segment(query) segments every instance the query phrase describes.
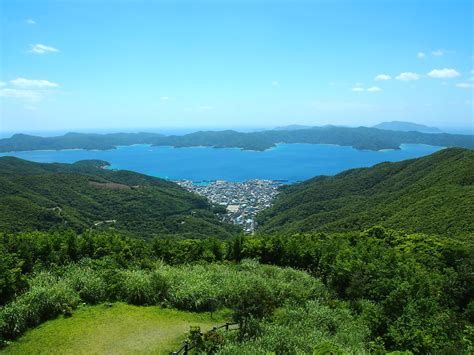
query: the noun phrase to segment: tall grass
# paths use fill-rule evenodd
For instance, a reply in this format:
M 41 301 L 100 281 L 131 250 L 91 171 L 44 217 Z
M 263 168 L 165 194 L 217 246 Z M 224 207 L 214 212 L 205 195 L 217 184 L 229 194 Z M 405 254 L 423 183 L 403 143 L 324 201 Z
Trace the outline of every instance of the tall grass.
M 26 329 L 58 315 L 71 313 L 80 302 L 92 304 L 108 301 L 121 301 L 138 305 L 162 305 L 183 310 L 200 311 L 213 311 L 219 308 L 226 307 L 234 309 L 236 314 L 242 316 L 251 315 L 262 317 L 269 313 L 275 308 L 289 302 L 299 303 L 305 300 L 325 297 L 326 292 L 322 283 L 304 272 L 265 265 L 261 265 L 254 261 L 246 260 L 239 264 L 201 264 L 174 266 L 159 264 L 150 269 L 120 269 L 106 263 L 84 260 L 76 264 L 72 264 L 49 272 L 43 272 L 31 279 L 29 289 L 0 310 L 0 340 L 14 339 L 23 333 Z
M 343 307 L 331 308 L 317 301 L 308 301 L 300 305 L 288 305 L 278 310 L 271 320 L 265 320 L 258 323 L 259 332 L 257 336 L 243 338 L 238 334 L 226 333 L 226 344 L 218 349 L 217 354 L 266 354 L 270 353 L 283 354 L 331 354 L 366 354 L 365 344 L 369 333 L 365 324 L 352 316 L 348 308 Z

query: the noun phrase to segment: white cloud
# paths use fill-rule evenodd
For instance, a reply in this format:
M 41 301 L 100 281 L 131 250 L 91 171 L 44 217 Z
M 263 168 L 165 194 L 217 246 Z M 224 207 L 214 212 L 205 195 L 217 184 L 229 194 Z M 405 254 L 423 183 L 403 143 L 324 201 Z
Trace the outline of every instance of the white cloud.
M 272 83 L 272 86 L 280 86 L 280 85 L 279 81 L 273 80 L 275 81 L 272 81 L 271 85 Z
M 7 88 L 2 88 L 4 89 L 0 89 L 0 97 L 4 97 L 18 99 L 23 99 L 31 101 L 37 101 L 41 100 L 42 96 L 40 92 L 32 90 L 17 89 Z
M 468 89 L 470 88 L 474 88 L 474 83 L 459 83 L 455 85 L 457 86 L 456 87 L 465 89 L 464 88 Z
M 471 69 L 470 74 L 474 74 L 474 70 L 472 70 Z
M 27 19 L 25 22 L 30 25 L 35 25 L 36 23 L 37 22 L 32 19 Z
M 376 86 L 373 86 L 367 89 L 368 92 L 379 92 L 383 90 L 381 88 Z
M 421 59 L 425 58 L 426 56 L 427 55 L 423 52 L 418 52 L 417 55 L 418 58 Z
M 172 97 L 166 96 L 162 96 L 161 95 L 160 100 L 165 101 L 170 101 L 175 99 Z
M 433 51 L 432 50 L 432 55 L 435 56 L 442 56 L 446 53 L 444 52 L 446 51 L 440 49 Z
M 429 72 L 428 75 L 429 76 L 432 78 L 452 78 L 456 77 L 460 75 L 459 72 L 454 69 L 451 69 L 446 68 L 442 69 L 435 69 Z
M 361 92 L 365 91 L 365 89 L 360 87 L 356 87 L 352 88 L 352 91 L 355 92 Z
M 38 80 L 22 78 L 16 78 L 18 79 L 11 80 L 10 83 L 14 86 L 20 88 L 42 88 L 40 89 L 49 88 L 54 88 L 59 87 L 59 84 L 45 80 Z
M 41 44 L 33 44 L 35 45 L 30 45 L 30 50 L 27 52 L 38 54 L 43 54 L 59 52 L 59 50 L 53 47 Z
M 392 77 L 386 74 L 380 74 L 375 77 L 376 82 L 377 81 L 384 81 L 392 79 L 390 78 Z
M 397 76 L 394 78 L 401 81 L 409 81 L 418 80 L 420 76 L 418 74 L 411 72 L 402 72 L 404 73 L 401 73 Z
M 474 77 L 472 77 L 468 79 L 471 81 L 474 81 Z
M 1 81 L 0 82 L 0 87 L 6 86 L 6 83 Z

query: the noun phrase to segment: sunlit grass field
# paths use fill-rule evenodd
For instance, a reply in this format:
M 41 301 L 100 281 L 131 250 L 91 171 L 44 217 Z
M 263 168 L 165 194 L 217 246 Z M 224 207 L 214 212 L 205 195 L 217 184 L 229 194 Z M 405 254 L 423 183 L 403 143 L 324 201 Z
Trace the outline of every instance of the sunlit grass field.
M 61 317 L 47 322 L 29 331 L 22 337 L 1 351 L 2 354 L 140 354 L 166 354 L 179 348 L 191 326 L 200 326 L 204 331 L 225 322 L 224 313 L 213 314 L 212 320 L 210 313 L 193 313 L 161 308 L 157 306 L 148 307 L 127 305 L 122 303 L 117 303 L 110 306 L 105 305 L 85 306 L 75 311 L 72 317 Z

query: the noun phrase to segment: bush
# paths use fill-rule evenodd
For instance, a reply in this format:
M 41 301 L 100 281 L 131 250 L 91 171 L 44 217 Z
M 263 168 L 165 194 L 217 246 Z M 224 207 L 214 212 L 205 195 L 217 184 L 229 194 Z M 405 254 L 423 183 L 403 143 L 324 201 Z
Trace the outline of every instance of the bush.
M 226 333 L 226 343 L 216 353 L 221 354 L 266 354 L 270 353 L 283 354 L 311 353 L 320 354 L 331 351 L 336 354 L 343 353 L 366 353 L 365 345 L 368 332 L 367 328 L 361 320 L 354 318 L 343 303 L 337 308 L 331 308 L 317 301 L 309 301 L 300 306 L 288 305 L 278 310 L 271 319 L 260 320 L 255 324 L 256 318 L 250 318 L 251 331 L 258 330 L 254 336 L 243 337 L 239 334 Z
M 61 281 L 47 287 L 40 285 L 35 285 L 28 291 L 0 310 L 0 337 L 7 339 L 13 339 L 20 335 L 29 327 L 35 326 L 48 319 L 53 318 L 60 314 L 66 314 L 77 307 L 79 300 L 79 295 L 65 282 Z
M 119 294 L 120 299 L 128 303 L 136 305 L 151 305 L 156 303 L 159 299 L 159 294 L 157 295 L 152 285 L 152 279 L 150 274 L 148 271 L 140 270 L 126 270 L 121 272 L 122 274 L 121 280 L 122 282 Z
M 68 268 L 68 269 L 64 276 L 70 286 L 77 292 L 82 301 L 91 304 L 96 304 L 106 300 L 106 283 L 105 281 L 98 272 L 89 267 L 83 267 L 81 268 L 73 266 Z
M 237 321 L 241 323 L 245 322 L 246 319 L 250 317 L 263 318 L 263 317 L 271 314 L 278 304 L 278 300 L 273 291 L 268 284 L 261 280 L 254 280 L 257 282 L 249 282 L 243 285 L 237 294 L 235 294 L 231 302 L 234 313 L 233 317 Z

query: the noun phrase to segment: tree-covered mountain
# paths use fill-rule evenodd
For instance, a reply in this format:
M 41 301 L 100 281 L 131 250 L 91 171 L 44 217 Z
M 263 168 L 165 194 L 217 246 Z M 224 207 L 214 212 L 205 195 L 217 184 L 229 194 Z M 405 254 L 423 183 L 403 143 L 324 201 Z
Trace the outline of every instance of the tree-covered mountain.
M 39 164 L 11 157 L 2 157 L 0 161 L 0 232 L 7 232 L 29 230 L 46 230 L 57 227 L 72 228 L 79 231 L 112 227 L 123 232 L 148 238 L 152 235 L 190 237 L 207 237 L 212 236 L 222 238 L 228 237 L 240 231 L 237 227 L 220 222 L 211 205 L 203 198 L 186 191 L 175 183 L 129 171 L 114 171 L 102 168 L 108 164 L 102 161 L 81 161 L 74 164 Z
M 152 143 L 154 139 L 162 135 L 155 133 L 123 133 L 101 134 L 77 133 L 68 133 L 62 136 L 50 137 L 42 137 L 23 134 L 16 134 L 9 138 L 0 139 L 0 152 L 35 150 L 51 150 L 74 149 L 85 149 L 89 150 L 96 149 L 100 150 L 113 149 L 117 146 L 123 145 L 142 144 L 148 144 Z
M 391 131 L 365 127 L 351 128 L 347 127 L 326 126 L 295 130 L 275 130 L 244 133 L 230 130 L 224 131 L 202 131 L 180 136 L 167 136 L 156 138 L 153 144 L 164 146 L 168 145 L 178 147 L 209 146 L 221 148 L 234 147 L 249 150 L 263 150 L 273 147 L 279 143 L 337 144 L 343 146 L 351 146 L 357 149 L 377 150 L 386 149 L 399 149 L 401 144 L 426 144 L 447 147 L 458 147 L 474 149 L 474 136 L 446 134 L 431 134 L 416 132 Z
M 427 157 L 393 163 L 382 163 L 370 168 L 354 169 L 346 171 L 332 177 L 324 176 L 316 177 L 305 182 L 283 188 L 272 207 L 262 212 L 258 217 L 261 233 L 294 233 L 321 230 L 326 231 L 337 231 L 360 230 L 376 224 L 408 232 L 425 232 L 448 235 L 474 232 L 474 151 L 456 148 L 442 150 Z
M 397 131 L 413 131 L 425 133 L 442 133 L 442 131 L 437 128 L 411 122 L 399 121 L 393 121 L 389 122 L 383 122 L 372 127 L 374 128 Z
M 202 146 L 221 148 L 231 147 L 257 151 L 269 149 L 279 143 L 333 144 L 344 146 L 351 146 L 357 149 L 377 150 L 386 149 L 399 149 L 401 144 L 426 144 L 445 147 L 458 147 L 474 149 L 474 136 L 442 133 L 438 134 L 430 134 L 411 131 L 406 132 L 364 127 L 352 128 L 351 127 L 326 126 L 301 129 L 273 130 L 250 132 L 239 132 L 231 130 L 219 131 L 200 131 L 184 135 L 165 136 L 153 133 L 134 133 L 94 134 L 69 133 L 65 135 L 56 137 L 39 137 L 21 134 L 16 134 L 10 138 L 0 139 L 0 152 L 33 150 L 90 149 L 113 149 L 118 145 L 149 144 L 163 146 L 185 147 Z

